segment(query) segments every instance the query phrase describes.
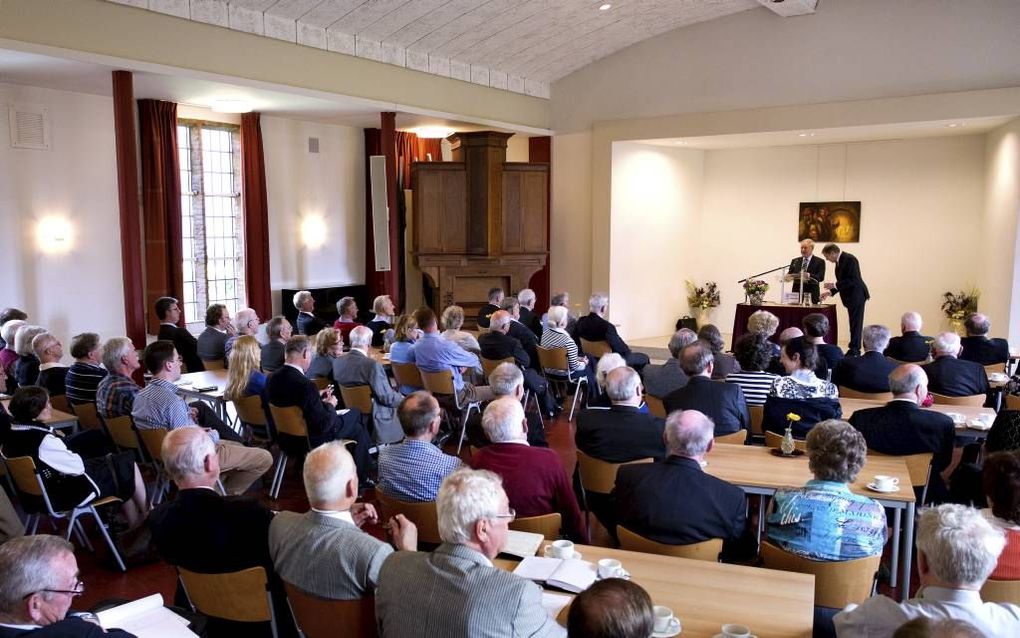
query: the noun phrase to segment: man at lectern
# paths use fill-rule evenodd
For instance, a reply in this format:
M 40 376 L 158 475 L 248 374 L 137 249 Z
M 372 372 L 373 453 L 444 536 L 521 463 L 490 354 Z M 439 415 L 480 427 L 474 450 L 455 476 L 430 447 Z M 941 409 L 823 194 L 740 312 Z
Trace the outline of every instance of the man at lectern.
M 811 304 L 819 304 L 819 283 L 824 279 L 826 266 L 824 259 L 813 255 L 815 242 L 810 239 L 805 239 L 799 243 L 801 257 L 792 259 L 786 276 L 787 280 L 793 282 L 792 291 L 796 293 L 800 292 L 800 283 L 801 273 L 804 272 L 806 282 L 804 287 L 805 291 L 811 295 Z M 807 281 L 808 277 L 814 281 Z

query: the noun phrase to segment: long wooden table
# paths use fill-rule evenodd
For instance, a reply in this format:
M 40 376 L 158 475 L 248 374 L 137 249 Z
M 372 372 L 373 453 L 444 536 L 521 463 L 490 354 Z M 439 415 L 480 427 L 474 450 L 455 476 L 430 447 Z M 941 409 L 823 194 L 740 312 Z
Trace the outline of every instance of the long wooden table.
M 753 633 L 764 638 L 805 638 L 812 635 L 814 595 L 814 576 L 789 572 L 655 555 L 593 546 L 577 545 L 576 549 L 583 554 L 583 560 L 595 563 L 602 558 L 613 558 L 620 561 L 632 580 L 648 592 L 654 604 L 663 605 L 672 609 L 681 622 L 683 638 L 711 638 L 719 633 L 723 624 L 736 623 L 748 625 Z M 518 561 L 496 559 L 494 565 L 512 571 Z
M 986 429 L 973 428 L 968 425 L 970 421 L 984 415 L 989 415 L 994 419 L 996 412 L 991 408 L 971 406 L 935 404 L 925 409 L 948 414 L 955 413 L 962 414 L 966 419 L 966 423 L 956 425 L 957 434 L 973 437 L 983 437 L 988 433 Z M 866 399 L 846 398 L 840 398 L 839 402 L 842 410 L 842 420 L 848 420 L 854 411 L 884 406 L 886 402 Z
M 902 580 L 902 600 L 908 598 L 913 545 L 915 498 L 906 464 L 901 458 L 892 456 L 869 456 L 855 481 L 850 487 L 852 492 L 870 497 L 894 511 L 892 546 L 892 586 L 897 586 L 897 566 Z M 716 444 L 707 457 L 706 472 L 741 488 L 748 494 L 770 496 L 781 488 L 799 488 L 812 478 L 806 455 L 790 458 L 775 457 L 768 447 Z M 893 476 L 899 479 L 900 491 L 892 493 L 878 493 L 865 487 L 878 474 Z M 900 553 L 901 543 L 905 551 Z M 759 516 L 759 527 L 763 520 Z

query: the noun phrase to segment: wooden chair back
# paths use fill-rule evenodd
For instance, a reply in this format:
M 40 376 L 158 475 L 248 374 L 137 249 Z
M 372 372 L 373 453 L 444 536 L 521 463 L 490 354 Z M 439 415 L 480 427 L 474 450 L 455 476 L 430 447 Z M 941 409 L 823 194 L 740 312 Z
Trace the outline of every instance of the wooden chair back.
M 617 526 L 616 530 L 621 549 L 658 555 L 692 559 L 717 563 L 722 549 L 723 542 L 722 538 L 714 538 L 701 542 L 684 545 L 673 545 L 660 543 L 642 536 L 622 526 Z
M 714 439 L 715 443 L 734 444 L 741 445 L 745 444 L 747 437 L 747 430 L 740 430 L 731 434 L 716 436 Z
M 312 380 L 316 387 L 320 392 L 324 390 L 329 387 L 330 383 L 329 379 L 325 377 L 317 377 Z
M 667 414 L 663 401 L 660 399 L 651 395 L 646 394 L 644 397 L 645 402 L 651 415 L 661 418 L 666 418 Z
M 786 551 L 766 541 L 762 541 L 762 559 L 766 568 L 815 575 L 815 605 L 830 608 L 841 609 L 850 604 L 859 604 L 872 595 L 875 575 L 879 567 L 880 555 L 845 561 L 817 561 L 805 558 Z
M 372 394 L 370 385 L 358 385 L 356 386 L 340 386 L 341 397 L 344 403 L 347 408 L 356 408 L 364 414 L 368 415 L 372 415 Z
M 52 409 L 67 413 L 71 412 L 70 404 L 66 395 L 53 395 L 49 398 Z
M 983 366 L 985 371 L 988 376 L 999 373 L 1006 373 L 1006 363 L 997 363 Z
M 912 487 L 923 487 L 927 485 L 930 475 L 931 462 L 933 455 L 931 452 L 908 455 L 888 455 L 868 449 L 867 455 L 876 457 L 891 456 L 904 460 L 907 467 Z
M 1011 394 L 1007 394 L 1005 399 L 1006 409 L 1013 410 L 1020 410 L 1020 396 L 1015 395 Z
M 763 436 L 763 428 L 762 426 L 764 414 L 764 405 L 748 405 L 750 420 L 751 434 L 754 436 Z
M 268 593 L 268 584 L 266 572 L 263 567 L 254 567 L 234 572 L 207 574 L 194 572 L 178 567 L 177 570 L 184 589 L 195 610 L 205 615 L 237 622 L 273 622 L 274 619 Z
M 882 392 L 870 393 L 857 391 L 844 386 L 838 386 L 838 393 L 841 398 L 861 399 L 887 402 L 892 400 L 893 396 L 892 392 Z
M 401 363 L 391 362 L 391 367 L 394 378 L 398 385 L 420 388 L 425 388 L 424 383 L 420 371 L 414 363 Z
M 562 525 L 562 517 L 560 513 L 551 513 L 551 514 L 529 517 L 517 518 L 509 524 L 509 529 L 517 531 L 537 533 L 541 534 L 548 540 L 555 540 L 559 538 Z
M 36 469 L 33 458 L 29 456 L 23 456 L 21 457 L 14 457 L 5 459 L 4 463 L 19 492 L 32 496 L 41 498 L 43 494 L 41 486 L 36 477 Z
M 141 450 L 141 448 L 135 429 L 131 415 L 123 415 L 123 416 L 104 419 L 106 426 L 107 432 L 118 448 L 125 450 Z
M 610 494 L 615 486 L 617 472 L 620 466 L 636 463 L 653 463 L 654 459 L 646 458 L 619 464 L 606 462 L 588 455 L 578 449 L 577 454 L 578 469 L 581 483 L 585 491 L 602 494 Z
M 562 371 L 563 374 L 567 374 L 570 370 L 566 347 L 550 348 L 545 348 L 540 346 L 537 349 L 540 365 L 544 370 Z
M 242 397 L 233 401 L 234 406 L 240 420 L 245 424 L 263 427 L 268 427 L 268 420 L 262 406 L 262 400 L 259 395 L 254 394 Z
M 437 372 L 432 372 L 420 371 L 421 376 L 425 389 L 433 395 L 456 395 L 452 372 L 449 369 Z
M 150 458 L 159 463 L 162 463 L 161 448 L 163 442 L 169 431 L 163 428 L 157 428 L 153 429 L 138 429 L 137 434 Z
M 307 438 L 307 426 L 305 422 L 301 408 L 297 406 L 282 407 L 270 404 L 270 409 L 276 428 L 279 433 L 303 438 Z
M 580 339 L 582 351 L 586 354 L 596 358 L 600 358 L 603 356 L 612 352 L 612 350 L 607 341 L 603 340 L 599 341 L 592 341 L 582 338 Z
M 770 431 L 764 432 L 765 438 L 765 443 L 766 447 L 775 448 L 780 448 L 784 436 Z M 799 439 L 794 439 L 795 449 L 806 452 L 806 441 Z
M 983 406 L 987 396 L 983 394 L 955 397 L 948 396 L 936 393 L 931 393 L 935 404 L 946 405 L 968 406 L 979 407 Z
M 376 496 L 382 511 L 381 520 L 386 521 L 397 514 L 402 514 L 409 520 L 415 524 L 418 530 L 418 543 L 438 544 L 442 542 L 439 535 L 437 511 L 435 502 L 412 502 L 402 501 L 385 495 L 382 491 L 377 489 Z
M 203 359 L 202 361 L 205 371 L 211 371 L 222 370 L 226 368 L 225 361 L 224 359 L 208 360 Z
M 497 366 L 503 363 L 508 362 L 515 365 L 515 359 L 512 357 L 508 357 L 501 359 L 489 359 L 481 356 L 481 364 L 486 380 L 490 376 Z
M 78 418 L 80 428 L 84 430 L 103 430 L 101 419 L 98 414 L 96 403 L 70 404 L 70 412 Z
M 1020 580 L 997 580 L 987 579 L 980 591 L 981 600 L 987 603 L 1010 603 L 1020 605 Z
M 374 606 L 375 601 L 373 596 L 352 600 L 335 600 L 320 597 L 302 590 L 289 582 L 284 581 L 285 590 L 296 625 L 305 638 L 332 638 L 338 635 L 338 627 L 344 627 L 344 634 L 364 638 L 373 638 L 378 636 Z

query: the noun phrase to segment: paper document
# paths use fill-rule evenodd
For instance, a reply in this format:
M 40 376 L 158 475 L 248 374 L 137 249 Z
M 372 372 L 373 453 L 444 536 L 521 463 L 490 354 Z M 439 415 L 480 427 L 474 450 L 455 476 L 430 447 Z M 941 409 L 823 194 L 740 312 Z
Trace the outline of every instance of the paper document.
M 509 530 L 504 546 L 501 548 L 500 553 L 522 558 L 531 556 L 535 556 L 544 539 L 543 534 Z
M 578 593 L 587 589 L 595 581 L 597 574 L 596 566 L 592 563 L 585 561 L 573 559 L 562 559 L 531 556 L 524 558 L 513 572 L 520 577 L 544 583 L 548 586 L 557 588 L 574 593 Z
M 189 629 L 189 621 L 165 607 L 161 594 L 153 595 L 102 611 L 97 614 L 103 629 L 118 628 L 133 634 L 139 638 L 197 638 L 196 634 Z

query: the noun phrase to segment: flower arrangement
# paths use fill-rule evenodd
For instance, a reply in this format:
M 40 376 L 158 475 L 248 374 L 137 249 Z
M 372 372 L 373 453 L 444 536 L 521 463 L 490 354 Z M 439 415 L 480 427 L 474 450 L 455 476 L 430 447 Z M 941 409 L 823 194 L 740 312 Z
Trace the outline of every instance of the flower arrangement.
M 761 298 L 769 289 L 769 285 L 766 281 L 759 279 L 755 279 L 751 280 L 744 281 L 743 287 L 745 294 L 749 297 L 756 297 Z
M 716 283 L 709 281 L 703 286 L 697 286 L 692 280 L 687 280 L 688 296 L 688 301 L 691 308 L 705 310 L 716 307 L 720 305 L 720 294 Z
M 947 318 L 954 324 L 962 324 L 968 315 L 977 312 L 978 300 L 980 296 L 980 292 L 977 288 L 972 288 L 968 291 L 961 290 L 956 292 L 948 291 L 943 294 L 943 301 L 941 309 Z

